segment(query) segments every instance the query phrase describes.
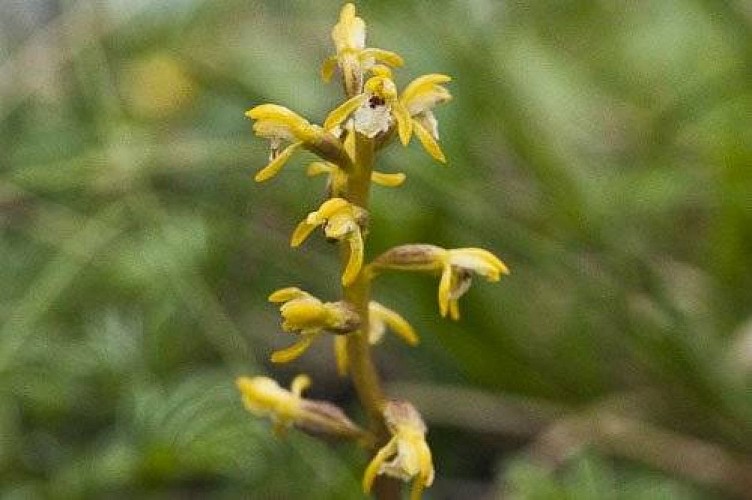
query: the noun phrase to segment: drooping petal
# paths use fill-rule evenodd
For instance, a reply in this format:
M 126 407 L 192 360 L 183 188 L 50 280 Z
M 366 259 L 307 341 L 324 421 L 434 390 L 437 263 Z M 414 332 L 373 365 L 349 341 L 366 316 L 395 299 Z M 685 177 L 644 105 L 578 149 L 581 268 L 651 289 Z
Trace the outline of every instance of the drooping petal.
M 451 285 L 452 277 L 452 267 L 447 263 L 444 267 L 441 277 L 438 290 L 438 298 L 440 309 L 440 313 L 442 317 L 446 317 L 450 304 Z
M 436 160 L 442 163 L 446 163 L 446 158 L 437 142 L 434 138 L 423 126 L 419 121 L 413 119 L 412 122 L 414 131 L 425 150 Z
M 371 172 L 371 180 L 376 184 L 387 187 L 399 187 L 405 180 L 407 176 L 403 173 L 386 173 L 375 171 Z
M 393 115 L 396 120 L 399 137 L 403 145 L 407 145 L 409 143 L 412 133 L 413 122 L 410 118 L 410 116 L 405 107 L 397 101 L 395 101 L 392 106 Z
M 310 346 L 318 334 L 303 335 L 298 341 L 289 347 L 272 353 L 271 360 L 274 363 L 286 363 L 294 360 L 301 356 Z
M 450 299 L 449 304 L 449 314 L 451 319 L 457 322 L 460 318 L 460 314 L 458 302 L 459 302 L 458 299 Z
M 360 230 L 356 229 L 348 238 L 349 248 L 349 258 L 341 279 L 343 285 L 347 286 L 354 282 L 361 270 L 363 262 L 363 257 L 364 247 L 362 236 Z
M 336 56 L 331 56 L 326 58 L 322 64 L 320 72 L 321 72 L 321 76 L 324 82 L 328 83 L 331 79 L 338 64 L 338 60 Z
M 311 384 L 311 380 L 309 376 L 305 374 L 300 374 L 294 378 L 291 384 L 291 393 L 297 396 L 301 396 L 302 392 L 308 388 Z
M 301 245 L 308 237 L 319 224 L 311 224 L 306 220 L 302 220 L 295 229 L 292 235 L 290 243 L 291 247 L 297 247 Z
M 371 314 L 372 321 L 377 320 L 382 322 L 407 343 L 413 346 L 418 344 L 419 340 L 417 335 L 411 325 L 400 315 L 394 311 L 372 300 L 369 304 L 369 310 Z
M 263 182 L 277 175 L 287 162 L 292 155 L 303 143 L 298 142 L 290 145 L 281 152 L 265 167 L 256 173 L 254 180 L 257 182 Z
M 365 470 L 362 484 L 364 493 L 370 493 L 373 483 L 382 466 L 386 461 L 388 459 L 397 452 L 398 441 L 395 435 L 385 446 L 378 451 Z
M 367 100 L 367 95 L 363 94 L 359 94 L 349 99 L 329 113 L 324 122 L 324 129 L 330 131 L 339 125 L 351 114 L 363 104 Z

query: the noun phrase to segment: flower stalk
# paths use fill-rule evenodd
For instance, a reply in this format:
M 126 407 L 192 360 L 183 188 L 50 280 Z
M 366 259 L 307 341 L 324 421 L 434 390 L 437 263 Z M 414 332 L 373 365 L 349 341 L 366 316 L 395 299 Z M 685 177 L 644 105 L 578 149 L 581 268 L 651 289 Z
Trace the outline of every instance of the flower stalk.
M 307 400 L 300 394 L 311 383 L 307 374 L 296 377 L 288 391 L 267 377 L 240 377 L 237 383 L 247 410 L 255 415 L 270 418 L 278 435 L 290 427 L 323 436 L 351 439 L 367 449 L 370 464 L 364 469 L 363 490 L 382 499 L 400 499 L 402 482 L 412 483 L 411 500 L 418 500 L 434 478 L 433 460 L 426 438 L 428 430 L 417 409 L 407 401 L 391 401 L 385 393 L 372 352 L 389 328 L 409 346 L 418 345 L 418 335 L 400 314 L 371 299 L 371 281 L 383 271 L 419 271 L 440 275 L 438 293 L 440 316 L 459 320 L 459 298 L 468 291 L 474 274 L 494 282 L 508 272 L 506 265 L 490 252 L 476 248 L 447 249 L 425 244 L 402 245 L 389 250 L 366 265 L 371 184 L 396 188 L 405 181 L 405 174 L 375 171 L 378 152 L 396 142 L 408 146 L 413 136 L 436 162 L 447 163 L 439 144 L 438 122 L 433 108 L 452 99 L 444 85 L 452 79 L 443 74 L 429 74 L 414 79 L 401 93 L 390 69 L 404 65 L 401 56 L 382 49 L 366 48 L 366 26 L 350 2 L 343 7 L 332 33 L 336 53 L 325 60 L 321 73 L 326 82 L 339 72 L 345 92 L 345 100 L 329 113 L 320 127 L 292 111 L 276 104 L 260 104 L 245 114 L 254 121 L 253 132 L 270 142 L 270 162 L 254 176 L 258 183 L 275 177 L 299 150 L 307 150 L 320 158 L 308 166 L 307 175 L 329 174 L 325 201 L 302 220 L 292 232 L 291 247 L 298 247 L 320 228 L 328 240 L 339 242 L 341 298 L 328 302 L 296 287 L 285 287 L 271 294 L 269 301 L 279 304 L 282 331 L 299 337 L 292 345 L 271 354 L 272 363 L 289 363 L 302 356 L 312 343 L 325 336 L 332 335 L 338 374 L 350 379 L 368 421 L 364 430 L 352 423 L 341 409 L 326 402 Z

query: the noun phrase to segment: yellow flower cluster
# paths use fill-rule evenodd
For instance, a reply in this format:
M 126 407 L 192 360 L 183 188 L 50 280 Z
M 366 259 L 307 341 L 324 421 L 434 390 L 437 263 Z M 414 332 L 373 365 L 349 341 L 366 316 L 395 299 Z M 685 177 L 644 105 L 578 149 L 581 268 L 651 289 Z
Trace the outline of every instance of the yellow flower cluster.
M 300 246 L 319 228 L 326 239 L 340 244 L 343 264 L 340 278 L 344 300 L 326 302 L 297 287 L 282 288 L 271 294 L 268 300 L 279 305 L 282 330 L 298 337 L 291 346 L 272 353 L 271 362 L 284 363 L 298 359 L 321 335 L 332 334 L 337 371 L 341 376 L 350 376 L 371 423 L 370 428 L 382 431 L 366 435 L 332 404 L 304 399 L 300 394 L 311 382 L 305 374 L 296 378 L 288 391 L 267 377 L 241 377 L 236 381 L 246 407 L 252 414 L 271 418 L 278 433 L 293 425 L 306 431 L 356 439 L 375 453 L 363 476 L 363 490 L 368 493 L 379 475 L 412 482 L 411 499 L 417 500 L 434 479 L 434 468 L 426 437 L 427 429 L 418 411 L 409 402 L 385 400 L 369 350 L 381 342 L 389 330 L 410 346 L 418 345 L 419 337 L 402 315 L 370 299 L 371 282 L 382 272 L 394 270 L 428 272 L 439 276 L 438 300 L 441 316 L 460 319 L 459 300 L 468 290 L 475 274 L 494 282 L 509 272 L 505 264 L 490 252 L 477 248 L 447 249 L 423 243 L 395 247 L 366 264 L 365 245 L 369 221 L 368 203 L 370 184 L 396 188 L 406 180 L 405 174 L 374 171 L 374 157 L 397 138 L 406 147 L 415 135 L 425 151 L 439 163 L 448 161 L 439 143 L 439 131 L 435 108 L 453 98 L 446 86 L 452 79 L 444 74 L 421 75 L 400 90 L 391 71 L 405 64 L 399 54 L 366 46 L 366 26 L 350 2 L 343 7 L 331 34 L 336 51 L 322 64 L 321 75 L 328 82 L 339 71 L 346 97 L 326 116 L 321 125 L 314 124 L 284 106 L 263 103 L 245 112 L 253 122 L 253 132 L 270 142 L 269 163 L 254 175 L 257 182 L 267 181 L 277 175 L 297 150 L 306 150 L 319 157 L 307 166 L 308 177 L 324 175 L 328 178 L 326 199 L 297 224 L 289 241 L 292 247 Z

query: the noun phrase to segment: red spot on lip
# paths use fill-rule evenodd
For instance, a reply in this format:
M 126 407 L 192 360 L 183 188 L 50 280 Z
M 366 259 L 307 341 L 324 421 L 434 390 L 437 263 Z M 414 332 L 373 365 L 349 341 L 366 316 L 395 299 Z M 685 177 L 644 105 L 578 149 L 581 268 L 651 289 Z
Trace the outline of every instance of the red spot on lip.
M 382 106 L 385 104 L 385 100 L 380 97 L 376 96 L 371 96 L 369 99 L 368 103 L 370 108 L 374 109 L 378 106 Z

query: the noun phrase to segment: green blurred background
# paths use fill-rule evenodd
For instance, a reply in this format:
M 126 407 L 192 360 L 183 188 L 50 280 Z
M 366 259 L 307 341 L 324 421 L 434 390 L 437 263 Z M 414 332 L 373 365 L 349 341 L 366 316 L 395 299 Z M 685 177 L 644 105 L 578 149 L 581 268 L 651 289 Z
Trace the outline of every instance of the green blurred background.
M 459 0 L 359 1 L 370 31 L 369 45 L 398 51 L 408 63 L 396 76 L 399 86 L 428 71 L 451 74 L 453 101 L 437 110 L 448 166 L 437 165 L 415 144 L 389 148 L 380 169 L 407 172 L 408 182 L 399 189 L 374 188 L 370 255 L 409 241 L 490 248 L 509 264 L 513 274 L 496 286 L 479 281 L 462 301 L 463 320 L 455 324 L 437 317 L 436 280 L 416 275 L 388 275 L 375 288 L 375 298 L 409 318 L 424 342 L 413 350 L 390 336 L 377 357 L 392 395 L 410 398 L 425 415 L 438 474 L 428 498 L 752 498 L 752 9 L 746 0 L 546 1 Z M 349 445 L 328 445 L 295 432 L 283 443 L 272 437 L 268 424 L 244 413 L 232 383 L 236 375 L 270 374 L 285 384 L 300 371 L 313 375 L 311 397 L 333 400 L 358 416 L 352 388 L 335 375 L 329 342 L 322 342 L 294 364 L 275 368 L 267 362 L 271 350 L 291 343 L 266 296 L 276 288 L 295 284 L 327 299 L 338 296 L 336 252 L 319 238 L 294 251 L 287 243 L 295 224 L 321 201 L 324 180 L 304 177 L 305 155 L 298 156 L 278 178 L 259 186 L 250 180 L 267 158 L 267 142 L 251 136 L 243 111 L 256 104 L 275 101 L 317 122 L 341 99 L 338 85 L 320 82 L 317 65 L 333 51 L 329 37 L 340 1 L 175 0 L 0 0 L 0 498 L 248 497 L 253 498 L 361 498 L 359 482 L 366 458 Z

